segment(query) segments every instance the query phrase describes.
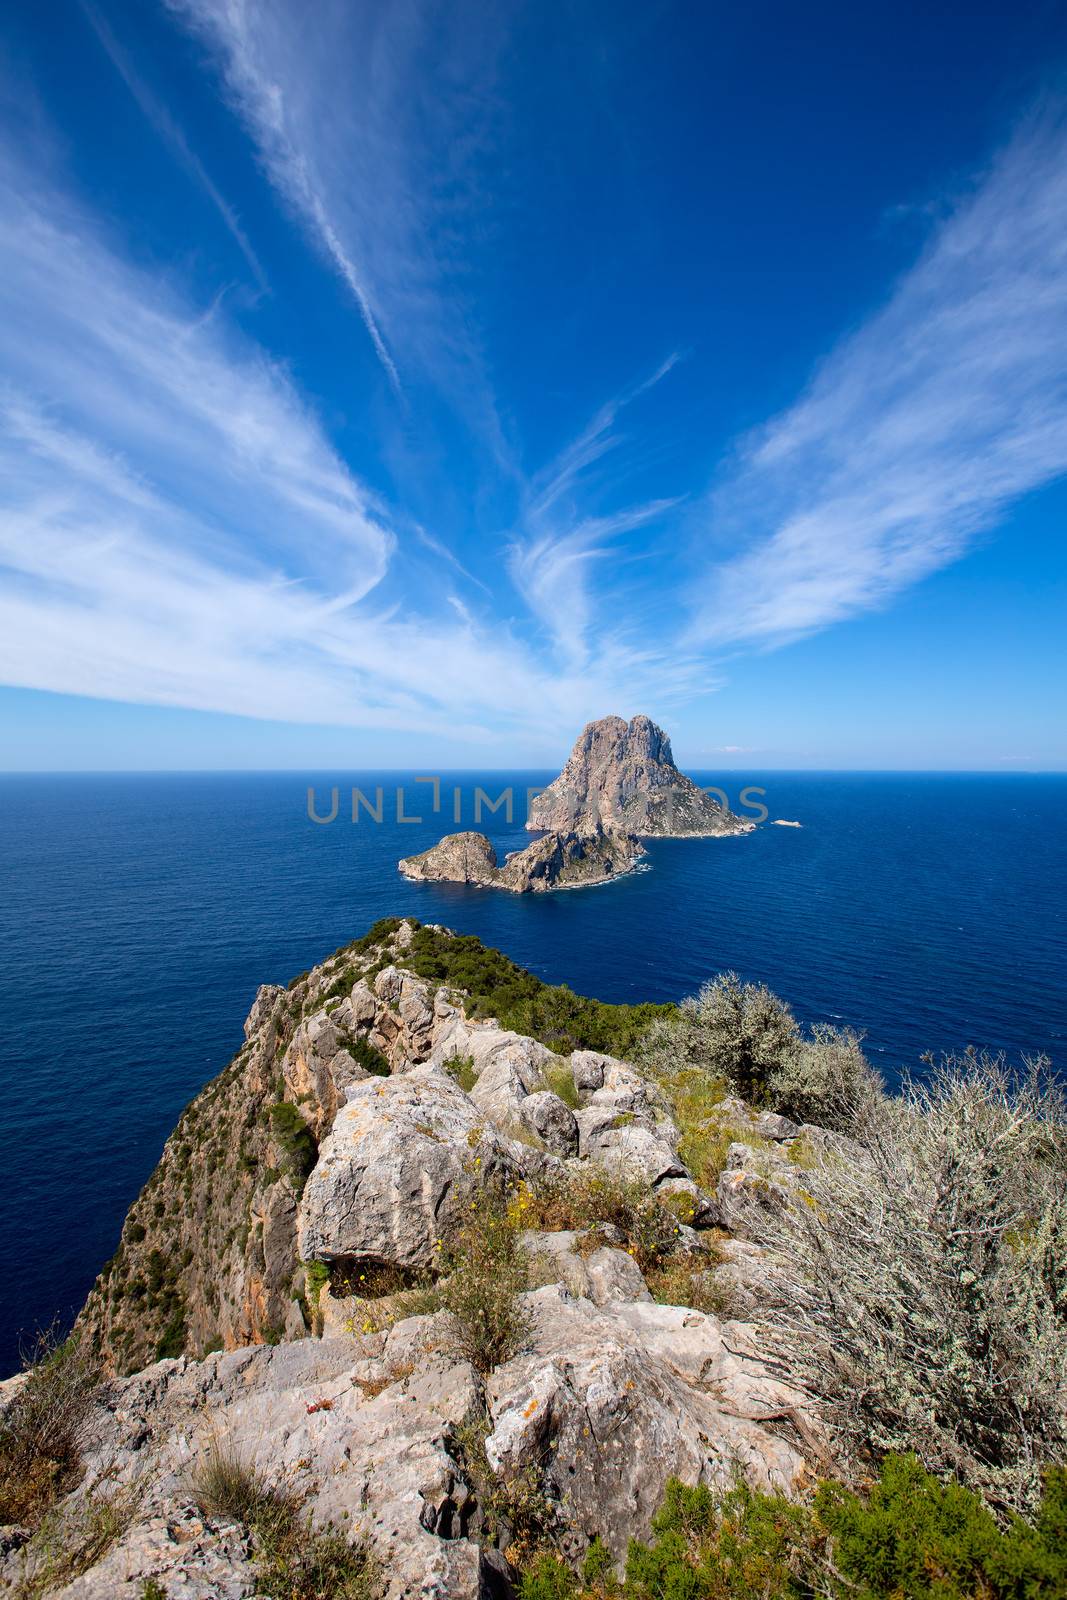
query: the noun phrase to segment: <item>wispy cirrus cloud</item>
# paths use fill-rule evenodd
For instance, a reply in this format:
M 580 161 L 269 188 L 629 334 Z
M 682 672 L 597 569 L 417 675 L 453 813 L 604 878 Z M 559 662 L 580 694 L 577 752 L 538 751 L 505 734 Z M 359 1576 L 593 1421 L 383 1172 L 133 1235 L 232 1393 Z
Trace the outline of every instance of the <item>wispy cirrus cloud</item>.
M 412 4 L 355 7 L 340 0 L 319 0 L 311 27 L 306 13 L 285 0 L 163 0 L 173 15 L 206 44 L 275 189 L 347 287 L 362 317 L 379 362 L 396 390 L 401 386 L 397 352 L 421 369 L 472 364 L 472 333 L 455 292 L 446 289 L 452 228 L 471 178 L 472 155 L 491 95 L 492 59 L 511 7 L 504 5 L 491 12 L 459 1 L 445 10 Z
M 678 503 L 676 498 L 663 498 L 625 507 L 604 515 L 583 510 L 587 479 L 625 441 L 615 425 L 623 409 L 658 384 L 680 359 L 676 353 L 669 356 L 648 379 L 604 403 L 583 430 L 551 462 L 531 479 L 524 496 L 520 529 L 509 550 L 507 571 L 527 606 L 553 638 L 567 660 L 578 667 L 589 658 L 593 625 L 605 612 L 603 590 L 594 597 L 593 579 L 597 566 L 605 567 L 616 556 L 619 537 L 660 520 Z M 618 626 L 618 607 L 607 607 L 608 612 Z
M 342 573 L 351 592 L 365 595 L 383 578 L 395 538 L 375 498 L 340 461 L 282 369 L 230 328 L 217 307 L 190 307 L 171 286 L 124 261 L 78 204 L 4 151 L 0 153 L 0 362 L 10 399 L 7 408 L 28 443 L 52 430 L 52 465 L 57 472 L 82 437 L 94 445 L 93 476 L 98 480 L 106 462 L 121 464 L 122 495 L 129 500 L 134 482 L 151 483 L 154 495 L 190 512 L 189 534 L 215 551 L 304 578 Z M 16 472 L 8 481 L 10 493 L 39 480 Z
M 206 194 L 245 258 L 261 290 L 269 288 L 265 273 L 236 212 L 219 189 L 188 140 L 182 127 L 136 69 L 103 15 L 89 0 L 79 0 L 82 10 L 105 52 L 149 123 L 192 179 Z
M 917 265 L 903 277 L 886 305 L 837 347 L 796 404 L 742 444 L 738 469 L 715 495 L 708 512 L 720 540 L 734 535 L 741 550 L 732 559 L 707 567 L 689 641 L 712 647 L 775 646 L 891 600 L 900 591 L 961 556 L 1018 499 L 1067 471 L 1067 125 L 1051 115 L 1028 123 L 937 227 Z
M 347 286 L 357 304 L 378 359 L 394 387 L 399 387 L 399 374 L 382 332 L 369 285 L 357 259 L 359 226 L 356 218 L 357 247 L 346 244 L 333 217 L 328 179 L 315 158 L 319 138 L 310 138 L 312 105 L 321 111 L 323 81 L 301 76 L 302 52 L 327 19 L 320 13 L 314 29 L 295 29 L 292 9 L 240 0 L 168 0 L 171 9 L 218 52 L 228 90 L 251 132 L 271 180 L 294 212 L 302 219 Z M 337 138 L 337 129 L 331 126 L 331 138 Z
M 535 652 L 495 616 L 481 622 L 451 587 L 450 574 L 466 575 L 439 540 L 425 533 L 421 542 L 439 562 L 439 581 L 431 598 L 378 599 L 384 577 L 403 555 L 390 512 L 343 463 L 284 372 L 228 324 L 220 308 L 190 305 L 178 287 L 135 266 L 77 203 L 6 152 L 0 155 L 0 565 L 0 682 L 51 691 L 338 726 L 438 731 L 444 721 L 457 739 L 488 741 L 501 726 L 529 726 L 546 716 L 565 724 L 597 712 L 606 697 L 640 705 L 652 683 L 666 696 L 684 683 L 686 665 L 655 651 L 634 651 L 606 631 L 594 659 L 578 674 Z

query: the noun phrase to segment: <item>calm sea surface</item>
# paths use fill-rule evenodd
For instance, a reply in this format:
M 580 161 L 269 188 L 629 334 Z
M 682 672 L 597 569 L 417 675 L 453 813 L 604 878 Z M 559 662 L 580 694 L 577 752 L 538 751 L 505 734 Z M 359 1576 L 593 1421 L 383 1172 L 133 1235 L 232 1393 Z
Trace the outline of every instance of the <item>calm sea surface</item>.
M 806 1022 L 828 1018 L 866 1031 L 869 1053 L 891 1080 L 926 1051 L 982 1045 L 1012 1053 L 1044 1051 L 1067 1067 L 1067 777 L 748 773 L 743 781 L 764 786 L 771 816 L 801 820 L 802 829 L 765 826 L 745 838 L 651 844 L 648 869 L 599 889 L 539 896 L 407 883 L 394 863 L 454 829 L 452 784 L 461 786 L 462 825 L 470 828 L 475 784 L 496 796 L 509 781 L 516 787 L 515 823 L 487 814 L 482 825 L 500 849 L 521 846 L 525 787 L 552 774 L 448 775 L 436 818 L 428 789 L 397 773 L 12 777 L 0 779 L 0 1234 L 8 1256 L 0 1324 L 0 1375 L 17 1364 L 18 1334 L 71 1315 L 114 1246 L 125 1210 L 151 1170 L 180 1110 L 241 1043 L 241 1024 L 260 981 L 285 982 L 384 915 L 408 913 L 477 934 L 544 978 L 608 1000 L 677 999 L 723 968 L 769 983 Z M 346 821 L 352 784 L 385 788 L 384 823 Z M 341 816 L 328 827 L 307 820 L 307 784 L 325 810 L 331 784 L 341 787 Z M 396 823 L 396 784 L 423 823 Z M 742 779 L 718 780 L 737 806 Z

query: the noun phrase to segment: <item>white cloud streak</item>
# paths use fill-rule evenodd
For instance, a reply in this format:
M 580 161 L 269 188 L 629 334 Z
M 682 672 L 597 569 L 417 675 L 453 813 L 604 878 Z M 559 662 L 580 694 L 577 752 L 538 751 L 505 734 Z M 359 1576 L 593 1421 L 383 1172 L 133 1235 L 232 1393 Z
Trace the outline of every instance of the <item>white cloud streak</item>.
M 580 491 L 591 470 L 624 441 L 614 428 L 621 410 L 659 383 L 680 359 L 672 353 L 647 380 L 602 405 L 586 427 L 546 468 L 534 477 L 527 492 L 520 535 L 513 541 L 508 558 L 509 576 L 526 605 L 553 638 L 571 665 L 578 668 L 590 657 L 590 636 L 597 614 L 604 611 L 602 600 L 594 606 L 589 583 L 597 565 L 604 567 L 614 554 L 613 545 L 622 535 L 659 520 L 678 503 L 675 499 L 665 498 L 622 509 L 607 515 L 587 515 L 577 510 Z
M 82 10 L 105 52 L 147 120 L 181 165 L 210 199 L 245 258 L 261 290 L 269 289 L 265 273 L 235 211 L 218 188 L 195 151 L 191 147 L 183 130 L 164 104 L 155 96 L 135 68 L 105 19 L 89 0 L 79 0 Z
M 709 569 L 689 642 L 712 646 L 777 645 L 891 600 L 899 591 L 958 558 L 1013 502 L 1067 470 L 1067 132 L 1062 120 L 1045 120 L 1022 129 L 984 177 L 937 228 L 924 253 L 885 306 L 830 356 L 798 403 L 745 443 L 738 473 L 716 494 L 709 511 L 719 542 L 732 535 L 743 548 L 736 557 Z
M 370 279 L 384 272 L 383 253 L 398 249 L 412 272 L 414 252 L 397 236 L 413 228 L 412 211 L 384 123 L 387 103 L 391 96 L 389 63 L 374 54 L 372 38 L 364 41 L 371 58 L 367 64 L 347 52 L 357 13 L 322 0 L 311 27 L 287 5 L 268 0 L 166 0 L 170 10 L 209 46 L 219 60 L 229 96 L 251 134 L 271 182 L 341 277 L 357 306 L 378 359 L 395 390 L 400 391 L 400 375 L 382 329 L 388 286 Z M 343 77 L 341 57 L 350 69 L 347 85 Z
M 663 697 L 682 684 L 685 667 L 655 652 L 633 653 L 606 637 L 595 661 L 582 674 L 555 671 L 499 623 L 482 627 L 438 585 L 439 610 L 402 611 L 374 598 L 398 545 L 385 510 L 342 463 L 283 372 L 226 325 L 218 309 L 202 314 L 167 284 L 129 264 L 78 207 L 7 157 L 0 159 L 0 483 L 0 681 L 16 686 L 294 722 L 439 733 L 443 723 L 455 739 L 490 741 L 493 730 L 596 715 L 606 703 L 642 704 L 653 681 Z

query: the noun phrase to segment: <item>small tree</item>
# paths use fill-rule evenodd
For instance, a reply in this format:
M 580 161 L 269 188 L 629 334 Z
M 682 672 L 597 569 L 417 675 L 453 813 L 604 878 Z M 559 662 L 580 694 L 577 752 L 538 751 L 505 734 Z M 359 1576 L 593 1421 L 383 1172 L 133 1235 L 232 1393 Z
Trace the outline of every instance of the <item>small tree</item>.
M 704 985 L 697 996 L 684 1000 L 676 1016 L 656 1020 L 647 1031 L 640 1054 L 640 1064 L 663 1084 L 670 1098 L 672 1086 L 683 1086 L 691 1100 L 696 1077 L 719 1082 L 752 1105 L 773 1109 L 800 1122 L 808 1121 L 846 1132 L 871 1098 L 881 1094 L 881 1080 L 863 1057 L 859 1035 L 820 1024 L 805 1038 L 788 1005 L 763 985 L 744 983 L 730 971 Z
M 754 1103 L 765 1103 L 770 1076 L 799 1044 L 800 1031 L 788 1006 L 763 985 L 743 983 L 735 972 L 727 972 L 706 983 L 697 994 L 684 1000 L 676 1017 L 659 1020 L 650 1030 L 645 1054 L 665 1069 L 697 1066 L 724 1080 L 735 1093 Z
M 852 1130 L 884 1092 L 881 1079 L 862 1054 L 860 1037 L 851 1030 L 839 1030 L 827 1024 L 815 1024 L 808 1039 L 799 1040 L 794 1048 L 784 1053 L 770 1073 L 767 1084 L 768 1100 L 776 1111 L 801 1123 L 812 1123 L 840 1132 Z

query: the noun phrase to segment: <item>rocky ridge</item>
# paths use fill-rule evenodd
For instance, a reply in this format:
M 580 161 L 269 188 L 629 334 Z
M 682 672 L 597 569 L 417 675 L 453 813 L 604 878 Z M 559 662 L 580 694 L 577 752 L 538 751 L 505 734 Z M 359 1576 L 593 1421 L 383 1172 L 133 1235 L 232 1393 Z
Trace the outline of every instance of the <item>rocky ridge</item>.
M 197 1515 L 189 1486 L 197 1462 L 220 1445 L 299 1496 L 314 1520 L 371 1541 L 391 1596 L 479 1597 L 510 1592 L 506 1533 L 488 1537 L 483 1486 L 461 1441 L 472 1417 L 483 1419 L 485 1469 L 503 1480 L 532 1468 L 562 1546 L 578 1557 L 596 1536 L 621 1561 L 630 1535 L 645 1536 L 669 1476 L 725 1487 L 738 1469 L 756 1486 L 797 1492 L 826 1451 L 825 1433 L 802 1392 L 764 1358 L 757 1325 L 744 1319 L 767 1264 L 743 1232 L 747 1203 L 786 1203 L 797 1173 L 787 1156 L 796 1139 L 819 1134 L 730 1102 L 724 1109 L 737 1133 L 715 1194 L 702 1193 L 679 1154 L 680 1134 L 657 1087 L 621 1058 L 582 1048 L 562 1056 L 538 1040 L 467 1014 L 463 993 L 405 969 L 405 959 L 426 932 L 447 944 L 448 931 L 387 923 L 289 986 L 260 988 L 246 1024 L 246 1046 L 185 1113 L 79 1320 L 80 1333 L 120 1372 L 100 1397 L 80 1496 L 121 1492 L 135 1509 L 103 1559 L 62 1591 L 67 1600 L 141 1595 L 149 1578 L 168 1596 L 253 1596 L 257 1578 L 238 1529 Z M 530 1330 L 522 1349 L 484 1378 L 453 1352 L 447 1311 L 390 1317 L 355 1284 L 384 1270 L 400 1283 L 438 1271 L 440 1244 L 492 1196 L 588 1171 L 619 1175 L 674 1209 L 677 1257 L 729 1285 L 736 1310 L 719 1315 L 654 1300 L 642 1271 L 613 1228 L 533 1230 L 525 1238 L 541 1284 L 524 1294 Z M 15 1548 L 0 1572 L 14 1582 L 29 1557 Z
M 408 878 L 425 881 L 448 881 L 500 888 L 518 893 L 536 892 L 601 883 L 632 870 L 645 851 L 637 839 L 595 825 L 576 831 L 553 831 L 536 840 L 522 850 L 508 854 L 502 866 L 490 841 L 478 832 L 464 832 L 447 836 L 429 850 L 398 862 L 399 871 Z
M 751 832 L 755 824 L 737 817 L 678 770 L 667 734 L 646 716 L 638 715 L 629 722 L 612 715 L 590 723 L 583 729 L 559 777 L 532 801 L 527 826 L 532 830 L 568 830 L 596 823 L 609 830 L 642 837 L 719 836 Z

